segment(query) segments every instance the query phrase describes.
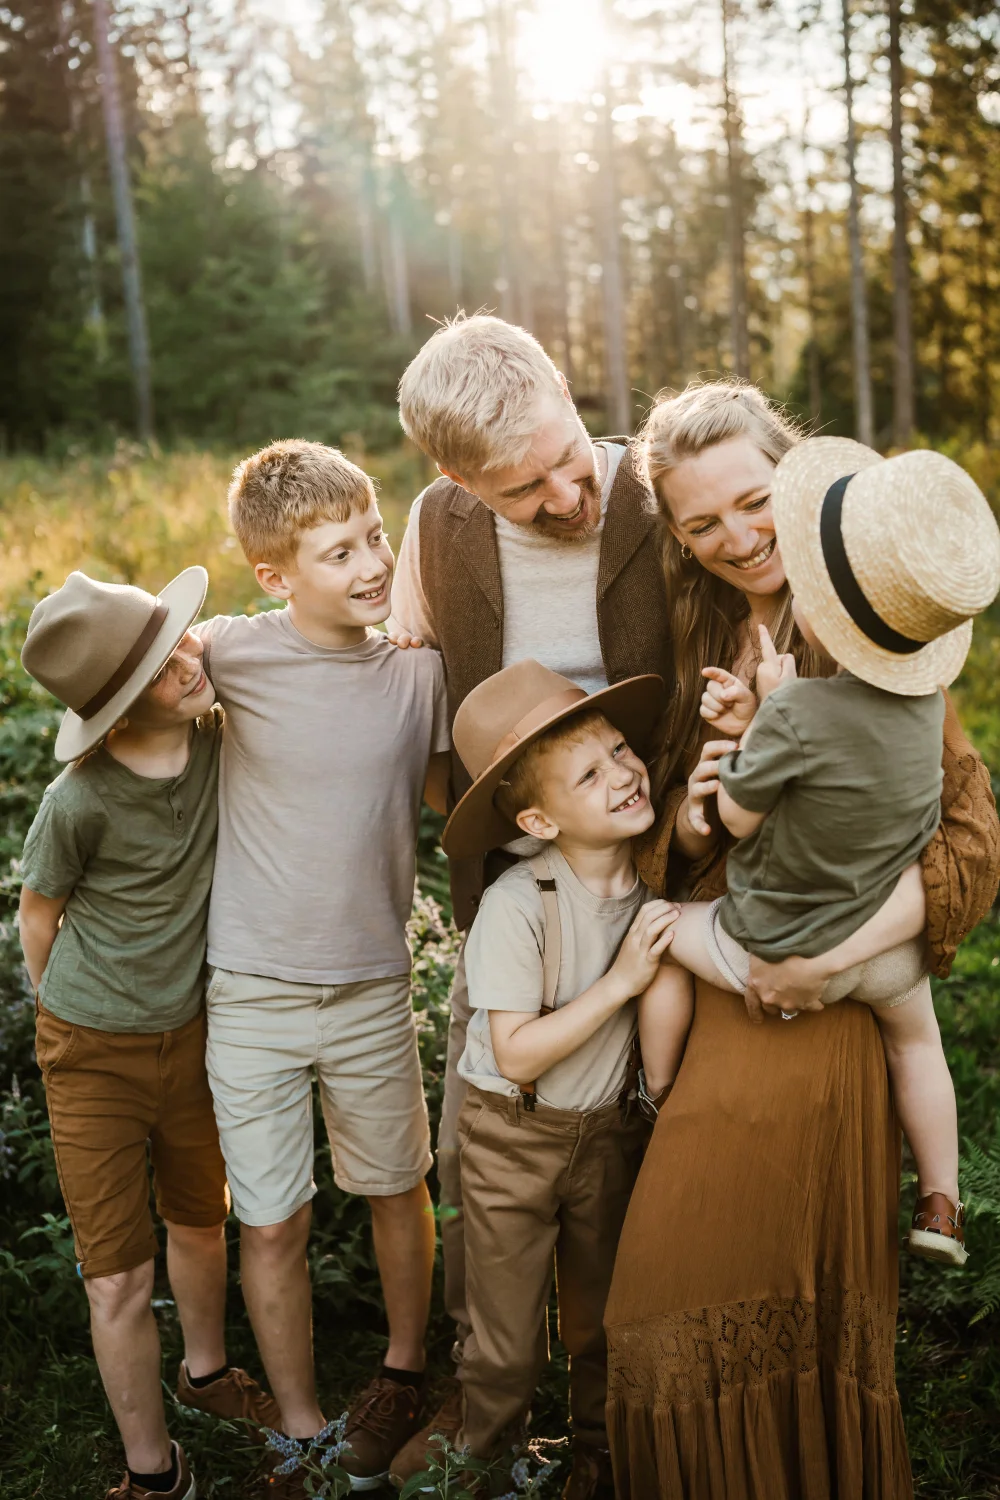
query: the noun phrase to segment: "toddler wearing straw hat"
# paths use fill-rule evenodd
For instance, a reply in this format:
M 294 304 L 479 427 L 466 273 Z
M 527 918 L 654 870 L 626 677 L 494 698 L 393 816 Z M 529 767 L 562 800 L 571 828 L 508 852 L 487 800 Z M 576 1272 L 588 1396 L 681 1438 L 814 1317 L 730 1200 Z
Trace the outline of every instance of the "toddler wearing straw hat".
M 738 747 L 719 760 L 718 815 L 738 841 L 727 859 L 728 893 L 718 902 L 683 905 L 669 954 L 639 1006 L 643 1059 L 651 1093 L 667 1082 L 660 1056 L 672 1056 L 689 1011 L 692 973 L 734 993 L 746 990 L 752 953 L 767 961 L 822 955 L 828 979 L 822 1003 L 848 997 L 870 1004 L 880 1028 L 897 1111 L 917 1165 L 918 1197 L 908 1241 L 912 1253 L 958 1266 L 967 1260 L 958 1183 L 958 1139 L 955 1097 L 935 1017 L 920 935 L 924 926 L 923 888 L 916 862 L 940 822 L 943 693 L 962 668 L 971 640 L 972 617 L 990 605 L 1000 588 L 1000 534 L 986 499 L 965 471 L 940 454 L 920 450 L 886 460 L 855 441 L 821 437 L 793 447 L 776 468 L 772 502 L 777 541 L 793 595 L 794 618 L 807 642 L 839 664 L 832 677 L 796 681 L 793 657 L 778 656 L 762 628 L 764 659 L 756 682 L 761 701 L 729 674 L 713 673 L 715 695 L 749 724 Z

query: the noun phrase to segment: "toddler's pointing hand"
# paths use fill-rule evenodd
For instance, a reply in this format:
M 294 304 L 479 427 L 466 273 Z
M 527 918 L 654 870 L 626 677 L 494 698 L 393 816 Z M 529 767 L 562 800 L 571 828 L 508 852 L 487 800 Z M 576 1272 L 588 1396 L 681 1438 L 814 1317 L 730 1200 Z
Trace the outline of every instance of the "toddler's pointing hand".
M 756 696 L 749 687 L 733 674 L 720 667 L 703 667 L 702 674 L 707 680 L 707 686 L 701 700 L 700 713 L 719 733 L 739 740 L 754 717 L 758 706 Z

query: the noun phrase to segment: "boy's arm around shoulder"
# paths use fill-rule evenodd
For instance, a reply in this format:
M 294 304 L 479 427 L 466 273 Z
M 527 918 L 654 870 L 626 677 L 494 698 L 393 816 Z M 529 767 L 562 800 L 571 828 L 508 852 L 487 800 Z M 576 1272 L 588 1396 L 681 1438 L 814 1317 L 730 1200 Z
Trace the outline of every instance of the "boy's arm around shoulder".
M 513 1084 L 526 1085 L 578 1050 L 611 1017 L 649 984 L 670 939 L 670 926 L 677 912 L 672 903 L 652 900 L 640 909 L 610 969 L 576 999 L 542 1015 L 543 970 L 541 901 L 535 914 L 501 886 L 488 891 L 470 934 L 466 960 L 471 1005 L 489 1011 L 491 1043 L 498 1068 Z

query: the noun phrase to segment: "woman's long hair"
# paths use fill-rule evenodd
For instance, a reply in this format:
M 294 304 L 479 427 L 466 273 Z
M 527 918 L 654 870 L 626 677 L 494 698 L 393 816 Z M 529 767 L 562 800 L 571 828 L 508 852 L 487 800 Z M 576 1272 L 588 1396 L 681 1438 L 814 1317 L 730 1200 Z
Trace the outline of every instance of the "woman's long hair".
M 710 573 L 692 557 L 686 559 L 668 524 L 671 518 L 662 480 L 679 464 L 728 439 L 747 435 L 774 465 L 803 435 L 798 427 L 754 386 L 738 380 L 691 383 L 681 394 L 661 393 L 650 412 L 641 435 L 640 459 L 655 500 L 661 526 L 663 562 L 675 660 L 676 687 L 666 719 L 663 746 L 653 770 L 653 791 L 658 799 L 668 787 L 687 777 L 696 761 L 705 732 L 699 709 L 705 686 L 701 668 L 713 664 L 731 672 L 739 652 L 740 630 L 749 613 L 749 603 L 741 590 Z M 787 584 L 777 597 L 771 632 L 778 653 L 792 652 L 801 676 L 827 675 L 833 666 L 805 644 L 792 618 L 790 593 Z

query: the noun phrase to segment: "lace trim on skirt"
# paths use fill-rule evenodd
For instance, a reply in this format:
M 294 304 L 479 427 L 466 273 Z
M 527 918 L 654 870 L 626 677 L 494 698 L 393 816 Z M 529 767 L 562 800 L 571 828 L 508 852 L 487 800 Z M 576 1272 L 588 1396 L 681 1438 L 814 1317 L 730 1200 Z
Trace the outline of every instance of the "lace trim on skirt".
M 894 1366 L 895 1313 L 862 1292 L 824 1287 L 815 1303 L 802 1298 L 749 1300 L 662 1315 L 639 1323 L 609 1326 L 608 1400 L 651 1407 L 713 1399 L 735 1387 L 760 1385 L 778 1373 L 807 1374 L 823 1364 L 875 1395 L 896 1397 Z

